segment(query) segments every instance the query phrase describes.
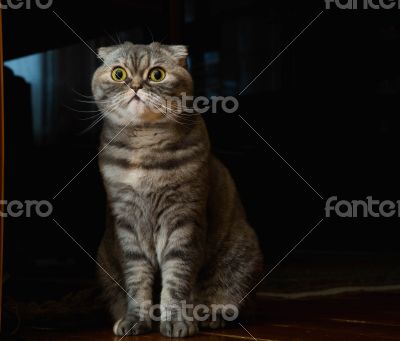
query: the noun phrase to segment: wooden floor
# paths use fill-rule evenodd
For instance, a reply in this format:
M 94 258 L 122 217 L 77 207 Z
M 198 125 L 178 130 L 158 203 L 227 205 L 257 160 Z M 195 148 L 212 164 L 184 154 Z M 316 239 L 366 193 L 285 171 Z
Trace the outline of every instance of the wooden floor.
M 255 341 L 279 340 L 283 341 L 290 340 L 302 341 L 313 340 L 323 341 L 338 340 L 342 341 L 363 340 L 400 340 L 400 293 L 382 293 L 378 294 L 363 294 L 303 300 L 278 300 L 264 299 L 260 300 L 257 310 L 258 316 L 254 321 L 244 321 L 230 329 L 204 332 L 190 339 L 194 341 L 227 341 L 244 340 Z M 75 340 L 120 341 L 121 337 L 112 336 L 111 326 L 103 326 L 96 329 L 69 331 L 38 331 L 26 330 L 21 332 L 22 340 L 32 341 Z M 153 333 L 136 337 L 128 336 L 122 340 L 156 340 L 166 340 L 158 333 Z

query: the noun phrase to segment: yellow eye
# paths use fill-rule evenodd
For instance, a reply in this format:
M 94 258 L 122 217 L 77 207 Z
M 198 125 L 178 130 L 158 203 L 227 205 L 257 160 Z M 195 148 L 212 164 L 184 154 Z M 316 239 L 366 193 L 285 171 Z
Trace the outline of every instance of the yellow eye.
M 115 67 L 112 71 L 111 76 L 114 81 L 120 82 L 124 81 L 127 77 L 127 73 L 124 68 L 120 67 Z
M 156 68 L 151 69 L 148 76 L 149 80 L 156 82 L 160 82 L 165 78 L 166 74 L 165 70 L 159 67 L 154 67 Z

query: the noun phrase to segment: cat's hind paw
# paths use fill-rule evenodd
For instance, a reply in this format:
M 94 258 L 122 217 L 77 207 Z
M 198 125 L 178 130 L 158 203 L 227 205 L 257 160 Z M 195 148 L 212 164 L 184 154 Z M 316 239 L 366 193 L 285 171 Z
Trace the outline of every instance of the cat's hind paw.
M 138 335 L 146 333 L 151 331 L 151 324 L 149 321 L 145 321 L 132 317 L 125 317 L 115 322 L 115 323 L 113 327 L 113 331 L 115 335 L 119 336 L 134 335 Z
M 186 337 L 195 335 L 198 331 L 198 327 L 196 322 L 192 321 L 162 321 L 160 324 L 160 330 L 161 334 L 167 337 Z
M 219 313 L 215 317 L 215 319 L 211 319 L 211 318 L 204 321 L 200 322 L 200 328 L 205 329 L 218 329 L 223 328 L 226 326 L 226 322 Z

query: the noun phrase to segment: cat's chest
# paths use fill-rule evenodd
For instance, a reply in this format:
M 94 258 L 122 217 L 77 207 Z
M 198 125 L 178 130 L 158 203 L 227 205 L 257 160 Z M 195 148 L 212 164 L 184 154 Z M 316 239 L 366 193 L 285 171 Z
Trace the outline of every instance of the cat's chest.
M 105 183 L 106 189 L 108 193 L 115 191 L 115 188 L 128 187 L 135 191 L 143 193 L 146 192 L 156 192 L 164 190 L 162 189 L 173 187 L 183 183 L 189 182 L 193 179 L 199 178 L 202 171 L 202 162 L 201 161 L 195 161 L 175 167 L 158 167 L 148 168 L 139 166 L 125 167 L 110 163 L 104 163 L 100 165 L 103 179 Z M 174 165 L 173 160 L 170 164 Z
M 101 165 L 101 172 L 107 187 L 111 187 L 118 186 L 116 187 L 126 186 L 138 191 L 142 191 L 149 188 L 156 188 L 161 186 L 168 182 L 171 178 L 166 171 L 156 169 L 152 170 L 148 170 L 140 167 L 123 167 L 119 165 L 109 164 Z

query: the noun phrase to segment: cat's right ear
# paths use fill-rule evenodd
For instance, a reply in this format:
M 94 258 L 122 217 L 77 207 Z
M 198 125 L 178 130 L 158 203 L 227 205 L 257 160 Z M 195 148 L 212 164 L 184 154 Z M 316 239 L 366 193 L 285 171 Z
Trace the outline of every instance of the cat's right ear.
M 115 48 L 114 46 L 110 46 L 108 47 L 100 47 L 98 50 L 97 56 L 103 61 L 111 52 L 115 50 Z

